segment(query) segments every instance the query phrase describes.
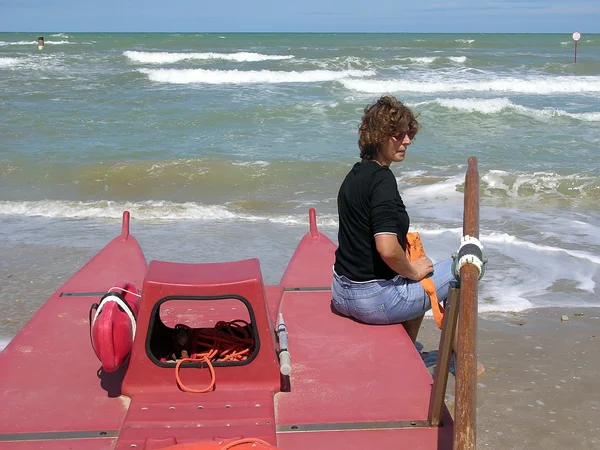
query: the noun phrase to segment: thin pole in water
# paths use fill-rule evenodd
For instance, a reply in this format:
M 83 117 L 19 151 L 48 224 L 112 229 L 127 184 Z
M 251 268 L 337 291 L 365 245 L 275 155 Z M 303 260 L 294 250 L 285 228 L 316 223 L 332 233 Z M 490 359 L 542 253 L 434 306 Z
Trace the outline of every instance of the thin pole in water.
M 578 42 L 581 38 L 581 33 L 577 31 L 572 34 L 572 38 L 574 42 L 574 64 L 576 64 L 577 60 L 577 46 Z

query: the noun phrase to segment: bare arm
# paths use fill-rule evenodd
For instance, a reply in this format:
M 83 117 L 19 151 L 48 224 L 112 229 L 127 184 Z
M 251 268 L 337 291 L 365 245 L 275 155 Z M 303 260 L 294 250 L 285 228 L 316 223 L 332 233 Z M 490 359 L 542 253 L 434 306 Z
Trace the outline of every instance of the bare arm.
M 433 271 L 433 263 L 426 257 L 422 257 L 411 263 L 408 259 L 404 251 L 398 242 L 396 235 L 390 234 L 380 234 L 375 236 L 376 247 L 379 254 L 389 267 L 401 276 L 413 280 L 421 280 Z

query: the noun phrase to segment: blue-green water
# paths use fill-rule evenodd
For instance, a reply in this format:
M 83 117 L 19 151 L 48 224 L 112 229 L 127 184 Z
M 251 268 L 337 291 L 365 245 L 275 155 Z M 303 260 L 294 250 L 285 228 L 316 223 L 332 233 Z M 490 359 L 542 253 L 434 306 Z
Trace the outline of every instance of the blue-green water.
M 197 261 L 260 257 L 266 282 L 277 283 L 295 245 L 305 231 L 308 207 L 316 207 L 320 229 L 335 240 L 337 229 L 335 198 L 340 181 L 357 157 L 357 128 L 364 105 L 383 94 L 394 94 L 419 113 L 422 129 L 402 164 L 392 166 L 415 229 L 423 234 L 427 250 L 435 259 L 445 258 L 458 247 L 462 216 L 462 185 L 468 156 L 478 156 L 481 179 L 481 238 L 490 261 L 480 289 L 482 311 L 565 305 L 598 305 L 600 250 L 600 35 L 584 35 L 579 43 L 577 65 L 570 35 L 424 34 L 47 34 L 45 49 L 38 50 L 35 35 L 24 33 L 0 33 L 0 249 L 3 253 L 0 278 L 13 280 L 0 291 L 0 336 L 13 334 L 37 306 L 90 256 L 118 232 L 122 210 L 132 211 L 132 231 L 140 240 L 148 258 Z

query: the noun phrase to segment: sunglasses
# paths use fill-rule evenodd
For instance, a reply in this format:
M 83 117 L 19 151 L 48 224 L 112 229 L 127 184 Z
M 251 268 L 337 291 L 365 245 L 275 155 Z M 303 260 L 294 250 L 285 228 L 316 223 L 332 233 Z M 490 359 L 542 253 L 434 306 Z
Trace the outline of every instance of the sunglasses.
M 395 140 L 399 142 L 402 142 L 407 135 L 411 140 L 412 140 L 416 134 L 413 130 L 407 130 L 409 131 L 402 132 L 399 134 L 395 136 L 390 136 Z

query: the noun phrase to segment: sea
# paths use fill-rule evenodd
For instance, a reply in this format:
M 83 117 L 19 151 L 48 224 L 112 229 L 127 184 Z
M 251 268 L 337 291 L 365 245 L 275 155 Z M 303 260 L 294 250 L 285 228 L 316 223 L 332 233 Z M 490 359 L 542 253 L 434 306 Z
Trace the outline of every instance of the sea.
M 0 33 L 0 349 L 12 338 L 41 304 L 90 258 L 120 232 L 123 210 L 131 211 L 131 233 L 139 240 L 147 259 L 201 263 L 259 257 L 265 284 L 277 284 L 296 246 L 308 228 L 308 209 L 316 208 L 318 229 L 337 243 L 336 194 L 342 179 L 358 158 L 357 129 L 365 106 L 385 94 L 395 96 L 417 112 L 422 129 L 407 151 L 405 162 L 391 166 L 411 218 L 411 230 L 420 232 L 427 252 L 435 260 L 447 259 L 459 248 L 462 231 L 464 178 L 469 156 L 477 157 L 480 179 L 480 236 L 487 262 L 479 288 L 479 312 L 512 313 L 536 307 L 600 307 L 600 35 L 584 34 L 576 48 L 570 34 L 476 34 L 108 33 L 84 34 L 45 33 L 45 47 L 39 51 L 35 33 Z

